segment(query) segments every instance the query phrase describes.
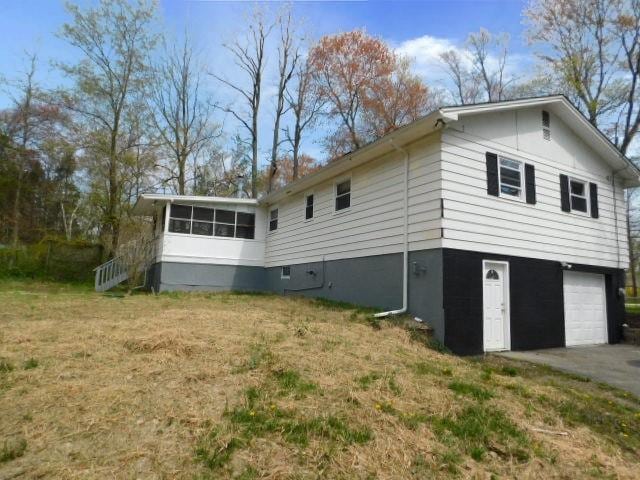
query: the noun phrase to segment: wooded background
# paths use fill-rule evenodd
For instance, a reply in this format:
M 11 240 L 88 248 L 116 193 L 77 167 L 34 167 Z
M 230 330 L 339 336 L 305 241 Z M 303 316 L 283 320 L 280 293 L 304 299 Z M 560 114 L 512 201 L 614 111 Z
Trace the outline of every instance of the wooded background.
M 463 104 L 562 93 L 625 154 L 635 161 L 638 154 L 637 132 L 640 126 L 640 0 L 533 0 L 524 11 L 529 47 L 538 61 L 535 69 L 520 77 L 510 72 L 509 36 L 483 29 L 469 34 L 464 48 L 441 53 L 441 65 L 451 80 L 445 85 L 428 85 L 413 71 L 413 59 L 405 57 L 381 39 L 357 29 L 313 39 L 289 5 L 259 5 L 248 8 L 243 32 L 223 45 L 241 74 L 230 76 L 206 66 L 216 63 L 198 53 L 187 30 L 178 41 L 165 32 L 154 1 L 101 0 L 86 9 L 68 3 L 69 20 L 57 32 L 81 57 L 76 63 L 59 62 L 54 65 L 69 81 L 68 87 L 43 87 L 38 52 L 28 52 L 14 71 L 0 72 L 0 87 L 12 102 L 0 115 L 0 274 L 51 275 L 52 253 L 76 248 L 85 269 L 117 253 L 118 246 L 136 237 L 144 225 L 129 213 L 139 194 L 147 192 L 252 197 L 271 191 L 445 104 Z M 636 190 L 627 192 L 634 297 L 638 228 Z M 304 152 L 305 139 L 321 145 L 321 159 Z M 208 86 L 233 95 L 234 102 L 223 103 Z M 273 122 L 267 130 L 258 118 L 267 109 Z M 231 127 L 216 120 L 220 111 L 233 120 Z M 275 77 L 264 75 L 268 62 L 274 62 Z M 70 269 L 66 279 L 81 279 L 80 273 Z

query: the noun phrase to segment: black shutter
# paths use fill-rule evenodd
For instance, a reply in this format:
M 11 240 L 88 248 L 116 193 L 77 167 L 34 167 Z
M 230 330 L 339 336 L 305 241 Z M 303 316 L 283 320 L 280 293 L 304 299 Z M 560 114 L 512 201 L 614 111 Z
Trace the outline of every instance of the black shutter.
M 525 170 L 526 202 L 530 204 L 535 204 L 536 202 L 535 174 L 535 169 L 534 165 L 530 164 L 525 164 Z
M 598 201 L 598 191 L 597 184 L 593 183 L 589 183 L 590 191 L 590 195 L 591 213 L 591 217 L 595 218 L 599 218 Z
M 497 154 L 489 152 L 486 152 L 487 185 L 487 194 L 495 196 L 499 196 L 498 168 L 497 158 Z
M 561 203 L 561 207 L 562 211 L 569 212 L 571 211 L 569 193 L 569 180 L 567 175 L 560 174 L 560 183 Z

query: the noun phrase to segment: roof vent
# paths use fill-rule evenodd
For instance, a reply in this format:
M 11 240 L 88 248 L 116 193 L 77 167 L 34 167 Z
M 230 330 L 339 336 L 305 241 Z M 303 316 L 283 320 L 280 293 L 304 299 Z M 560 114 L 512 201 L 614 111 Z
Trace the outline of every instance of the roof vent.
M 550 141 L 551 137 L 550 124 L 550 113 L 544 110 L 542 112 L 542 124 L 543 138 L 548 141 Z

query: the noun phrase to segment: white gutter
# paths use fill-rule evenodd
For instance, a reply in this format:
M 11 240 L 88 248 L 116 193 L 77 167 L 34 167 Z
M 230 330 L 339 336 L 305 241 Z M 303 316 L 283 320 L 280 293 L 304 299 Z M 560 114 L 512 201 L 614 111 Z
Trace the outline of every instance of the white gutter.
M 404 245 L 403 252 L 403 303 L 400 309 L 377 313 L 373 316 L 376 318 L 381 318 L 406 313 L 408 306 L 408 271 L 409 249 L 408 232 L 409 224 L 408 217 L 409 189 L 409 152 L 405 149 L 398 146 L 391 138 L 389 142 L 396 150 L 404 154 L 404 222 L 403 241 Z

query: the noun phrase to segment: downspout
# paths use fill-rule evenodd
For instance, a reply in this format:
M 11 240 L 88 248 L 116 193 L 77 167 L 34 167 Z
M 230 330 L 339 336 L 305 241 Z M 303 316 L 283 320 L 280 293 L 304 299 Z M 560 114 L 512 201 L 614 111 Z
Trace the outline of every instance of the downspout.
M 404 206 L 403 251 L 403 301 L 400 309 L 377 313 L 373 316 L 376 318 L 382 318 L 394 315 L 405 314 L 408 308 L 408 274 L 409 246 L 408 233 L 409 223 L 408 219 L 409 187 L 409 152 L 395 143 L 393 139 L 389 139 L 389 143 L 398 151 L 404 153 Z

